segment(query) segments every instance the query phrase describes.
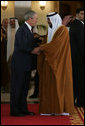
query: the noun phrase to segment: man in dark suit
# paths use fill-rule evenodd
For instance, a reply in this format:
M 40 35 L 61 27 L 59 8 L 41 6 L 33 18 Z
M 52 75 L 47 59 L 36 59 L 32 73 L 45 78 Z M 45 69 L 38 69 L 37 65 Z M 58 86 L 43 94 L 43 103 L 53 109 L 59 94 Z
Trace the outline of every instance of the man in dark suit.
M 27 99 L 28 90 L 30 82 L 30 75 L 32 68 L 32 59 L 33 55 L 37 54 L 38 56 L 39 52 L 39 47 L 35 47 L 34 37 L 31 31 L 32 26 L 35 26 L 37 22 L 38 17 L 36 13 L 34 11 L 30 10 L 24 15 L 25 23 L 20 27 L 19 28 L 16 33 L 15 38 L 14 52 L 13 53 L 11 67 L 11 79 L 10 96 L 10 114 L 13 116 L 19 116 L 30 115 L 34 115 L 34 113 L 29 111 L 27 106 L 27 102 L 26 97 Z
M 73 74 L 73 78 L 74 94 L 74 102 L 76 105 L 80 107 L 84 106 L 84 9 L 80 8 L 76 10 L 76 18 L 73 22 L 70 27 L 70 38 L 71 46 L 72 60 Z

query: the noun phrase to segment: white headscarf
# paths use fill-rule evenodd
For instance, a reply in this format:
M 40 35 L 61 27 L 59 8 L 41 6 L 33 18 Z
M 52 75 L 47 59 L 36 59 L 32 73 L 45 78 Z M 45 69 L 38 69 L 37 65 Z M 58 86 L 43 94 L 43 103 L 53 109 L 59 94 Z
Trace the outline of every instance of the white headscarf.
M 50 20 L 52 24 L 52 28 L 51 29 L 48 25 L 48 39 L 47 43 L 51 42 L 53 36 L 55 32 L 62 24 L 62 20 L 60 16 L 57 12 L 51 12 L 53 13 L 49 13 L 47 16 Z
M 9 59 L 9 58 L 13 53 L 14 49 L 14 45 L 15 35 L 16 32 L 19 27 L 18 20 L 15 18 L 14 17 L 15 23 L 15 28 L 11 28 L 10 22 L 10 18 L 8 22 L 7 36 L 7 63 Z

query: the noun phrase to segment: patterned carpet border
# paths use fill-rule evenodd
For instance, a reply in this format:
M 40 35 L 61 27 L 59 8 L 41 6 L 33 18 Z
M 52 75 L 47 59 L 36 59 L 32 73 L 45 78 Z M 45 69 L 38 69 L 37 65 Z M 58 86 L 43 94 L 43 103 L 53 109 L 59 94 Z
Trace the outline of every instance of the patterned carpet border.
M 70 115 L 70 120 L 72 125 L 84 125 L 84 108 L 80 107 L 75 107 L 75 111 L 73 115 L 71 117 Z

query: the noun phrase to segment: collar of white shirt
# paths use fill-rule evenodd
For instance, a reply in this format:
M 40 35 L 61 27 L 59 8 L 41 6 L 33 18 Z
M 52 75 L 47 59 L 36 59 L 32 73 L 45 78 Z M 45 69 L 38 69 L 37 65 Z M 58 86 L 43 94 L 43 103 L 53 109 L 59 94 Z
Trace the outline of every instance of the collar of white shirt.
M 30 32 L 32 28 L 25 20 L 25 23 L 30 30 Z

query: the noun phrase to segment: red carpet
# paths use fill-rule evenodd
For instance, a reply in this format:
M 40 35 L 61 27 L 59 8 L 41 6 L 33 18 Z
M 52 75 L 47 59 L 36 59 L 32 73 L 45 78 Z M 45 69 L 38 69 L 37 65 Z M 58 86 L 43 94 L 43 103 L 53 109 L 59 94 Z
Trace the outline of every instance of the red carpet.
M 72 125 L 72 123 L 76 122 L 73 120 L 75 119 L 70 116 L 41 116 L 38 114 L 39 104 L 29 104 L 29 107 L 28 105 L 29 110 L 34 112 L 37 114 L 34 116 L 30 116 L 18 117 L 14 117 L 10 116 L 10 105 L 8 104 L 1 104 L 1 125 Z M 81 119 L 80 123 L 82 121 L 85 121 Z M 83 122 L 82 123 L 83 125 Z

